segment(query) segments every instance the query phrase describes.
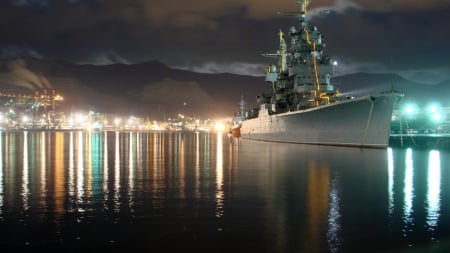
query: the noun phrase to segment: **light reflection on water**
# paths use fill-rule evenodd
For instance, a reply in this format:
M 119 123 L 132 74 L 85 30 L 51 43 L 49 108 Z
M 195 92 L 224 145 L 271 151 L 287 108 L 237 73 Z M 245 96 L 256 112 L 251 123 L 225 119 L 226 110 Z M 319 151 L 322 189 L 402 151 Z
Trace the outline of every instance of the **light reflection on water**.
M 340 206 L 339 187 L 338 182 L 339 184 L 339 178 L 334 178 L 330 183 L 329 204 L 330 205 L 328 213 L 328 231 L 327 233 L 328 245 L 330 252 L 338 252 L 340 244 L 341 244 L 339 236 L 341 227 L 341 221 Z
M 223 216 L 224 214 L 224 207 L 223 209 L 224 201 L 223 179 L 223 154 L 222 133 L 219 133 L 218 136 L 217 140 L 216 163 L 216 192 L 215 196 L 216 200 L 216 217 L 219 218 Z
M 400 198 L 403 193 L 403 204 L 401 205 L 403 212 L 402 236 L 406 238 L 410 246 L 414 243 L 415 235 L 418 227 L 425 227 L 427 234 L 421 235 L 432 241 L 437 240 L 436 235 L 436 231 L 439 225 L 443 225 L 440 221 L 442 205 L 442 191 L 441 189 L 443 180 L 441 177 L 441 152 L 436 150 L 425 151 L 421 150 L 417 151 L 409 148 L 404 152 L 404 168 L 393 165 L 401 163 L 398 159 L 403 156 L 402 152 L 397 152 L 398 158 L 393 155 L 394 151 L 390 147 L 388 150 L 388 174 L 389 186 L 388 190 L 389 202 L 389 215 L 392 223 L 396 221 L 395 211 L 396 209 L 396 198 Z M 404 186 L 402 192 L 398 190 L 400 186 Z M 425 221 L 420 217 L 425 216 Z
M 46 148 L 47 148 L 45 135 L 44 131 L 38 134 L 40 134 L 40 148 L 34 150 L 35 155 L 33 156 L 40 159 L 40 166 L 39 170 L 40 174 L 40 181 L 39 179 L 40 185 L 40 191 L 43 197 L 41 201 L 41 206 L 45 206 L 45 200 L 48 193 L 46 176 L 46 164 L 47 160 L 46 153 Z M 40 157 L 38 151 L 41 151 Z M 56 153 L 61 154 L 61 151 Z M 64 147 L 60 147 L 60 149 L 62 148 Z
M 28 156 L 28 132 L 24 130 L 23 135 L 23 159 L 22 180 L 22 194 L 23 210 L 28 210 L 30 206 L 29 205 L 29 193 L 30 195 L 29 186 L 29 177 Z
M 414 172 L 414 168 L 412 154 L 412 149 L 408 148 L 406 152 L 406 157 L 405 164 L 406 164 L 404 180 L 404 191 L 403 189 L 404 197 L 404 208 L 403 206 L 404 214 L 404 220 L 405 224 L 404 231 L 404 237 L 412 230 L 411 226 L 414 221 L 414 219 L 412 215 L 413 209 L 414 188 L 413 186 Z
M 108 155 L 108 136 L 107 132 L 104 132 L 103 139 L 103 169 L 102 171 L 103 175 L 103 179 L 102 183 L 103 187 L 103 201 L 106 202 L 109 193 L 108 190 L 108 180 L 109 176 L 108 169 L 108 160 L 109 162 Z M 107 207 L 104 204 L 103 208 Z
M 3 139 L 3 135 L 0 131 L 0 220 L 3 220 L 3 205 L 4 193 L 3 188 L 4 190 L 3 181 L 4 174 L 3 169 Z
M 236 242 L 246 240 L 246 248 L 263 252 L 316 252 L 379 251 L 391 246 L 408 248 L 449 239 L 449 205 L 448 190 L 449 174 L 443 170 L 450 159 L 448 153 L 435 150 L 391 149 L 381 150 L 311 146 L 259 142 L 231 139 L 225 134 L 195 133 L 143 133 L 121 132 L 48 132 L 0 132 L 0 221 L 8 221 L 9 230 L 22 231 L 24 225 L 45 229 L 52 224 L 57 224 L 53 237 L 44 240 L 75 245 L 90 233 L 83 232 L 84 225 L 91 225 L 100 231 L 98 243 L 122 242 L 123 247 L 128 246 L 126 240 L 151 248 L 151 243 L 172 243 L 174 237 L 194 247 L 199 240 L 206 244 L 221 244 L 224 252 L 232 249 Z M 3 245 L 12 237 L 3 231 L 0 241 Z M 33 241 L 34 235 L 28 235 L 26 242 Z M 21 220 L 19 225 L 14 224 L 14 220 Z M 74 230 L 73 235 L 64 231 Z M 113 230 L 110 224 L 117 224 Z
M 121 184 L 120 186 L 121 178 L 121 161 L 120 136 L 121 136 L 119 132 L 115 132 L 115 152 L 114 181 L 114 211 L 119 213 L 120 209 L 120 197 Z
M 427 187 L 427 197 L 425 205 L 427 206 L 427 223 L 429 231 L 432 232 L 436 229 L 439 221 L 440 211 L 441 179 L 440 154 L 437 150 L 431 150 L 429 156 L 428 168 Z
M 79 131 L 77 135 L 76 141 L 77 145 L 76 146 L 76 156 L 77 160 L 76 165 L 76 185 L 76 196 L 77 211 L 82 213 L 83 211 L 84 213 L 84 206 L 83 204 L 85 200 L 85 189 L 84 182 L 85 184 L 84 157 L 84 141 L 83 132 Z

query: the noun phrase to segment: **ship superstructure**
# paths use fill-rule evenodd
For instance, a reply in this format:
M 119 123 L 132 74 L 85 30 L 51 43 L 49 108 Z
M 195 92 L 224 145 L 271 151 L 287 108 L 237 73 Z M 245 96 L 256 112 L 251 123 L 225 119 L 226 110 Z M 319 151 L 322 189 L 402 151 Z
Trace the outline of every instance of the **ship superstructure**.
M 273 89 L 273 93 L 268 96 L 262 93 L 258 98 L 259 104 L 268 103 L 273 104 L 272 112 L 279 113 L 290 111 L 302 110 L 335 102 L 343 99 L 331 83 L 331 79 L 334 69 L 334 63 L 329 56 L 324 55 L 325 44 L 321 32 L 314 26 L 310 26 L 307 21 L 307 7 L 310 2 L 309 0 L 296 0 L 300 6 L 299 21 L 299 27 L 291 27 L 288 34 L 291 39 L 290 48 L 286 43 L 283 32 L 279 30 L 279 50 L 275 53 L 267 53 L 262 55 L 269 57 L 278 57 L 278 66 L 270 64 L 267 68 L 265 81 L 272 84 Z
M 301 10 L 297 15 L 299 22 L 298 27 L 291 27 L 287 35 L 290 37 L 290 46 L 286 41 L 285 34 L 280 30 L 278 34 L 279 38 L 279 49 L 274 53 L 267 53 L 262 55 L 269 57 L 274 57 L 278 59 L 278 64 L 269 65 L 266 71 L 265 82 L 272 84 L 272 94 L 263 93 L 257 96 L 257 101 L 260 107 L 247 112 L 246 117 L 241 124 L 241 134 L 242 138 L 271 141 L 318 144 L 381 147 L 387 146 L 390 123 L 393 107 L 401 94 L 390 92 L 379 94 L 369 94 L 365 97 L 357 98 L 342 96 L 339 92 L 331 83 L 335 65 L 332 59 L 323 53 L 325 46 L 324 37 L 317 27 L 309 25 L 307 18 L 307 8 L 311 0 L 296 0 Z

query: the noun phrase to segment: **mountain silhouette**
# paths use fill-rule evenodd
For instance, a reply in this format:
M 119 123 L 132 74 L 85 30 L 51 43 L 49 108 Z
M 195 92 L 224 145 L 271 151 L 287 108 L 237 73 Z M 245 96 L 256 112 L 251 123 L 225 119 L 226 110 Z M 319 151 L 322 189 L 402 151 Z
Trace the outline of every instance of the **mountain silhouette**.
M 264 77 L 257 77 L 225 73 L 221 74 L 208 74 L 170 68 L 162 63 L 154 61 L 128 65 L 124 64 L 102 65 L 78 65 L 61 61 L 47 61 L 28 58 L 26 59 L 10 59 L 0 61 L 0 90 L 17 91 L 28 91 L 45 88 L 55 90 L 65 98 L 64 102 L 60 109 L 72 112 L 79 110 L 92 110 L 104 113 L 127 114 L 158 119 L 183 114 L 187 116 L 203 118 L 224 117 L 233 116 L 238 110 L 239 101 L 242 94 L 248 108 L 257 106 L 255 97 L 262 92 L 270 92 L 272 86 L 264 82 Z M 394 74 L 382 74 L 358 73 L 349 75 L 334 77 L 331 82 L 343 93 L 359 95 L 371 92 L 387 91 L 392 89 L 405 93 L 404 99 L 424 103 L 428 101 L 447 101 L 446 95 L 450 90 L 448 81 L 435 85 L 427 85 L 410 81 Z

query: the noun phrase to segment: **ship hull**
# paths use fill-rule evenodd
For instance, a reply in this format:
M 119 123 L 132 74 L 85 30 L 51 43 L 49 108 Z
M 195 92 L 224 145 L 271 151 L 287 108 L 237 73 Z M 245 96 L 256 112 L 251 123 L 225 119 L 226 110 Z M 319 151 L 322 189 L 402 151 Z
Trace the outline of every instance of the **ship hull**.
M 295 143 L 323 145 L 383 148 L 388 146 L 392 112 L 395 104 L 398 100 L 400 96 L 395 93 L 389 93 L 348 100 L 305 110 L 270 115 L 268 110 L 262 107 L 257 118 L 244 120 L 240 130 L 241 134 L 241 138 L 265 141 Z

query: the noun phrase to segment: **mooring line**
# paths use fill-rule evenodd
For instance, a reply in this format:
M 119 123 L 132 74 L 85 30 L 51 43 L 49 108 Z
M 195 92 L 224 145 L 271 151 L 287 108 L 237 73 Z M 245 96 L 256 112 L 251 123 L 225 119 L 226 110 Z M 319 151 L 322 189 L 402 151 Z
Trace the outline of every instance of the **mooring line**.
M 370 97 L 371 101 L 371 107 L 369 113 L 369 115 L 366 125 L 363 138 L 361 144 L 362 147 L 364 145 L 367 133 L 370 123 L 371 120 L 374 107 L 374 98 L 372 97 Z

